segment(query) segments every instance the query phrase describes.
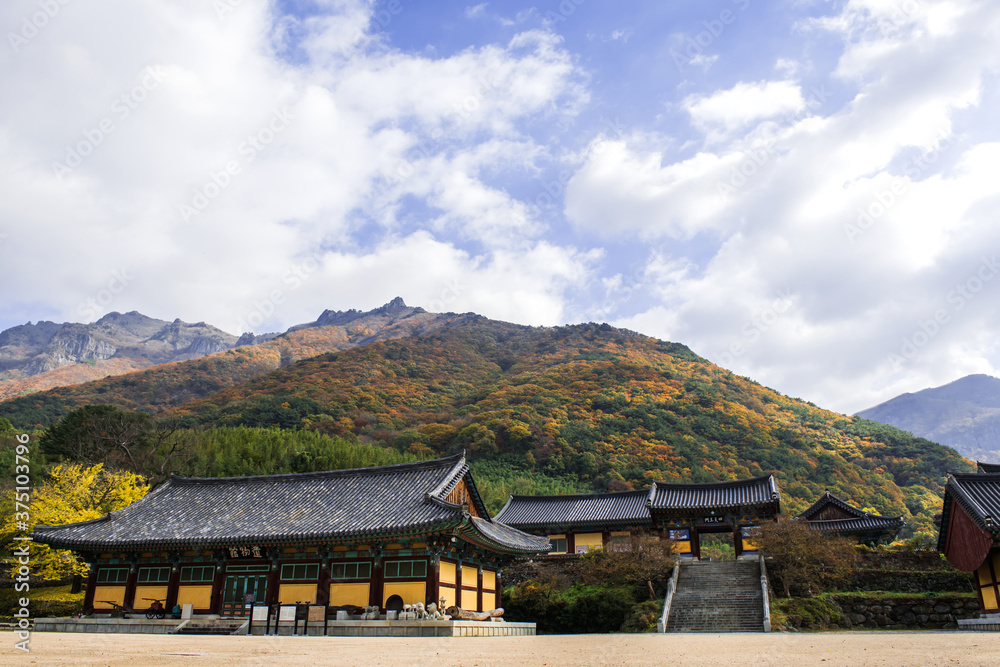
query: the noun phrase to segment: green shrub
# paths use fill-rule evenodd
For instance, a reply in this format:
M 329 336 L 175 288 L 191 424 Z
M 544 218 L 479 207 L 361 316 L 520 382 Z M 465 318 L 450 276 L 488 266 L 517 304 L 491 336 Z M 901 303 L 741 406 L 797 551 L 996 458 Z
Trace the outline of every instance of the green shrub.
M 622 632 L 652 632 L 656 630 L 656 624 L 662 613 L 664 600 L 648 600 L 633 606 L 621 628 Z
M 777 629 L 787 625 L 797 628 L 816 629 L 822 629 L 832 624 L 843 625 L 844 621 L 841 610 L 832 602 L 823 596 L 807 598 L 780 598 L 771 600 L 772 628 Z
M 527 581 L 504 591 L 505 617 L 510 621 L 535 622 L 539 633 L 548 634 L 599 633 L 616 632 L 622 627 L 636 602 L 628 588 L 575 585 L 562 589 L 552 582 Z

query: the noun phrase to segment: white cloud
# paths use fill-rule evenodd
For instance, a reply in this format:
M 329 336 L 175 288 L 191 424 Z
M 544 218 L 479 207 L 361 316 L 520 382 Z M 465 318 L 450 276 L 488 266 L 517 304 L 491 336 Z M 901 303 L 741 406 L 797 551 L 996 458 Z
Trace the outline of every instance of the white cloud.
M 465 17 L 471 19 L 484 17 L 486 14 L 486 8 L 489 3 L 481 3 L 474 6 L 466 7 L 465 12 Z
M 86 4 L 70 4 L 22 48 L 1 50 L 0 64 L 7 100 L 0 110 L 0 231 L 5 234 L 0 280 L 9 318 L 42 302 L 46 317 L 80 321 L 80 304 L 104 288 L 116 269 L 132 276 L 106 308 L 234 326 L 304 260 L 322 263 L 266 324 L 273 329 L 312 319 L 325 307 L 360 307 L 360 294 L 380 303 L 410 284 L 416 304 L 434 294 L 433 283 L 449 277 L 476 287 L 463 298 L 478 307 L 493 293 L 492 313 L 517 321 L 550 321 L 561 312 L 561 293 L 586 279 L 592 263 L 585 253 L 537 239 L 545 226 L 491 179 L 504 160 L 517 169 L 533 170 L 532 157 L 544 153 L 526 131 L 528 121 L 572 116 L 587 98 L 581 77 L 555 34 L 537 30 L 518 33 L 509 43 L 472 48 L 441 58 L 409 55 L 388 47 L 373 29 L 386 26 L 369 1 L 339 0 L 319 3 L 316 15 L 300 17 L 275 16 L 273 2 L 245 0 L 220 17 L 211 3 L 108 1 L 98 10 Z M 401 227 L 392 213 L 419 203 L 435 213 L 423 235 Z M 0 25 L 15 26 L 38 7 L 33 0 L 19 0 L 0 7 Z M 68 152 L 80 154 L 68 169 L 55 174 L 53 163 L 67 163 Z M 517 284 L 516 297 L 505 301 L 495 294 Z M 161 81 L 143 83 L 149 71 L 162 72 Z M 416 170 L 405 178 L 397 173 L 406 164 Z
M 730 89 L 716 92 L 709 96 L 691 95 L 684 99 L 683 107 L 690 115 L 693 124 L 707 133 L 720 131 L 728 133 L 760 120 L 798 113 L 804 110 L 806 105 L 799 85 L 789 81 L 765 81 L 756 83 L 739 83 Z
M 844 52 L 833 75 L 856 86 L 855 95 L 825 117 L 804 116 L 800 86 L 787 81 L 745 84 L 685 100 L 694 124 L 709 134 L 709 148 L 680 158 L 654 136 L 635 135 L 606 153 L 590 156 L 576 173 L 567 194 L 566 214 L 580 229 L 595 230 L 604 218 L 644 236 L 683 239 L 708 230 L 720 240 L 708 255 L 693 255 L 689 264 L 679 261 L 647 290 L 663 304 L 617 320 L 618 324 L 689 344 L 698 353 L 782 391 L 851 413 L 906 391 L 945 383 L 967 372 L 995 372 L 1000 366 L 1000 318 L 993 307 L 1000 281 L 976 279 L 1000 252 L 1000 232 L 992 220 L 1000 194 L 995 174 L 1000 155 L 991 131 L 973 115 L 1000 68 L 993 36 L 1000 25 L 1000 11 L 991 4 L 964 5 L 960 12 L 947 3 L 927 3 L 926 15 L 948 15 L 949 26 L 929 29 L 923 17 L 900 23 L 893 32 L 877 25 L 885 16 L 856 11 L 859 3 L 849 3 L 841 16 L 824 24 L 845 38 Z M 722 199 L 712 197 L 719 182 L 728 186 Z M 942 312 L 946 321 L 935 328 L 933 319 Z M 965 287 L 972 298 L 957 298 Z

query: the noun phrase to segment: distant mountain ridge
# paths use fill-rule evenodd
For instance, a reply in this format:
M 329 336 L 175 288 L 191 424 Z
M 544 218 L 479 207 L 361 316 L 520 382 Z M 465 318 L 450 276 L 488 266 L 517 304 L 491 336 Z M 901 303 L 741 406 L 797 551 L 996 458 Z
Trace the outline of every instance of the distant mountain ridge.
M 66 387 L 170 363 L 194 359 L 229 350 L 267 343 L 284 334 L 277 333 L 244 333 L 238 337 L 203 322 L 190 324 L 179 319 L 169 322 L 131 311 L 127 313 L 112 312 L 90 324 L 43 321 L 19 325 L 0 332 L 0 400 L 60 387 Z M 309 352 L 316 354 L 337 350 L 378 339 L 382 330 L 412 316 L 426 314 L 425 309 L 408 307 L 401 297 L 397 297 L 387 303 L 369 311 L 352 310 L 325 310 L 315 321 L 290 327 L 285 334 L 323 327 L 352 325 L 353 334 L 330 346 L 309 347 Z M 283 345 L 285 359 L 302 357 L 292 341 Z
M 1000 462 L 1000 379 L 984 374 L 976 374 L 964 377 L 945 385 L 916 392 L 903 394 L 871 408 L 858 412 L 857 416 L 897 427 L 938 443 L 952 447 L 970 459 L 996 462 Z
M 177 319 L 170 322 L 149 317 L 135 311 L 125 313 L 111 312 L 92 324 L 41 322 L 13 327 L 0 333 L 0 369 L 21 377 L 30 377 L 73 364 L 106 360 L 116 356 L 148 361 L 152 364 L 181 360 L 228 349 L 236 343 L 238 338 L 204 322 L 190 324 Z
M 202 322 L 190 324 L 177 320 L 170 322 L 149 317 L 135 311 L 123 314 L 112 312 L 91 324 L 41 322 L 13 327 L 0 333 L 0 401 L 60 387 L 68 387 L 168 364 L 207 357 L 232 350 L 251 347 L 261 348 L 258 353 L 245 356 L 239 367 L 231 366 L 232 359 L 223 361 L 203 387 L 216 389 L 274 370 L 295 360 L 328 352 L 338 351 L 384 339 L 423 334 L 453 322 L 463 316 L 427 313 L 423 308 L 408 306 L 400 296 L 372 310 L 324 311 L 316 321 L 292 326 L 285 333 L 245 334 L 238 337 Z M 198 389 L 178 387 L 177 391 L 193 399 L 202 395 Z

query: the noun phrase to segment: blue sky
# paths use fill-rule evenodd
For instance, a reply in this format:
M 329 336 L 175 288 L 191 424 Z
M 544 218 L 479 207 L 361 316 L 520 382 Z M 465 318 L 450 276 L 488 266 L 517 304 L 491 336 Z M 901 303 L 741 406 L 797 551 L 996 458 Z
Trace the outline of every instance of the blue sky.
M 997 374 L 998 352 L 998 144 L 1000 7 L 990 2 L 943 0 L 732 0 L 610 3 L 593 0 L 494 3 L 333 0 L 269 2 L 262 0 L 109 0 L 101 5 L 14 0 L 0 6 L 0 75 L 6 92 L 0 122 L 0 329 L 33 320 L 92 321 L 113 310 L 209 322 L 234 333 L 278 330 L 313 319 L 324 309 L 372 308 L 398 295 L 411 304 L 535 325 L 604 321 L 686 345 L 715 362 L 789 394 L 845 413 L 974 372 Z

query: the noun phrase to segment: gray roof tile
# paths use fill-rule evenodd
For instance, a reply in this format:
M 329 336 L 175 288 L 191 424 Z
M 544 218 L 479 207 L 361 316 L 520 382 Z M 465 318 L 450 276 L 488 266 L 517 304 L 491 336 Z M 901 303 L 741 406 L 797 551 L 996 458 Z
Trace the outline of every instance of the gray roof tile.
M 363 539 L 412 534 L 431 527 L 460 529 L 469 516 L 458 506 L 444 501 L 446 494 L 469 471 L 463 454 L 432 461 L 368 468 L 297 474 L 220 478 L 186 478 L 174 476 L 140 501 L 99 520 L 54 527 L 36 526 L 35 540 L 64 548 L 138 548 L 197 545 L 206 547 L 236 543 L 272 543 L 322 539 Z M 501 549 L 516 551 L 544 551 L 548 545 L 536 546 L 537 538 L 518 532 L 507 532 L 499 528 L 492 531 Z
M 944 510 L 941 533 L 939 537 L 939 548 L 943 549 L 948 520 L 948 514 L 950 507 L 949 498 L 953 497 L 980 529 L 995 535 L 1000 532 L 1000 474 L 981 473 L 954 473 L 949 476 L 945 489 Z
M 649 490 L 601 494 L 546 496 L 510 496 L 507 503 L 495 517 L 498 521 L 520 528 L 542 528 L 562 526 L 613 525 L 652 525 L 647 505 Z
M 771 506 L 776 513 L 780 503 L 780 491 L 772 474 L 751 479 L 699 484 L 655 482 L 651 496 L 651 508 L 657 511 L 675 511 L 737 508 L 750 508 Z

